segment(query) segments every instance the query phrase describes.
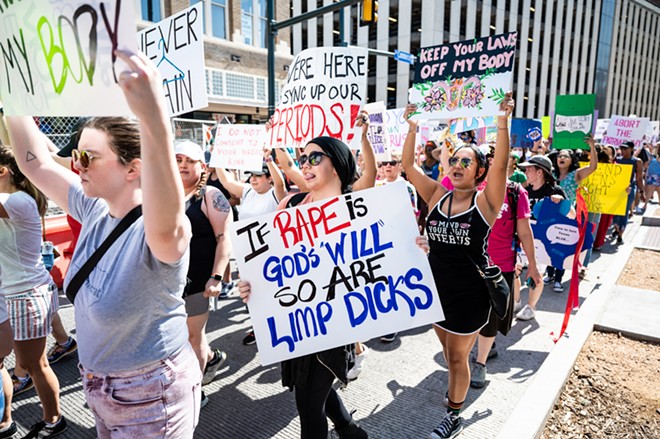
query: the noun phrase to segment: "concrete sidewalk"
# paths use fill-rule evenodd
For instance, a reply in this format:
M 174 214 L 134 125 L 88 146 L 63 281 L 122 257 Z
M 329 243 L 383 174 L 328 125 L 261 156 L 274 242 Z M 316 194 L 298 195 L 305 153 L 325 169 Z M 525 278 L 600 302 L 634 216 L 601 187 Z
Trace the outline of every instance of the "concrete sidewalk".
M 471 438 L 516 437 L 534 437 L 545 421 L 548 411 L 533 414 L 534 405 L 526 405 L 530 394 L 536 394 L 544 407 L 552 407 L 558 391 L 545 390 L 539 394 L 531 386 L 554 379 L 554 388 L 561 389 L 568 372 L 546 375 L 541 368 L 571 370 L 573 350 L 578 353 L 599 317 L 620 272 L 632 251 L 632 239 L 640 228 L 637 216 L 626 232 L 627 243 L 621 246 L 606 244 L 602 252 L 594 254 L 587 278 L 580 283 L 580 311 L 571 317 L 566 336 L 555 346 L 551 334 L 560 331 L 566 301 L 569 279 L 564 279 L 565 293 L 555 293 L 547 286 L 539 303 L 536 320 L 515 323 L 508 337 L 497 337 L 498 357 L 488 362 L 487 387 L 479 390 L 470 389 L 463 414 L 466 422 L 462 438 Z M 442 402 L 447 386 L 447 370 L 438 340 L 430 326 L 401 333 L 394 343 L 386 344 L 377 339 L 366 342 L 371 351 L 362 375 L 340 394 L 349 410 L 358 409 L 354 416 L 373 438 L 425 438 L 441 419 L 446 409 Z M 208 326 L 210 345 L 228 352 L 228 361 L 214 382 L 204 388 L 211 401 L 202 412 L 195 437 L 200 439 L 231 438 L 298 438 L 299 428 L 293 395 L 281 387 L 279 366 L 260 367 L 255 346 L 242 346 L 241 340 L 250 327 L 247 310 L 237 298 L 221 302 L 221 309 L 212 314 Z M 52 366 L 60 379 L 62 411 L 71 423 L 63 438 L 95 438 L 93 416 L 85 406 L 76 366 L 76 359 L 74 355 Z M 34 389 L 14 399 L 14 417 L 22 432 L 40 419 L 41 411 Z M 66 327 L 74 331 L 72 307 L 63 299 L 61 314 Z M 12 356 L 6 362 L 10 369 L 13 364 Z M 523 288 L 522 297 L 526 301 L 527 291 Z

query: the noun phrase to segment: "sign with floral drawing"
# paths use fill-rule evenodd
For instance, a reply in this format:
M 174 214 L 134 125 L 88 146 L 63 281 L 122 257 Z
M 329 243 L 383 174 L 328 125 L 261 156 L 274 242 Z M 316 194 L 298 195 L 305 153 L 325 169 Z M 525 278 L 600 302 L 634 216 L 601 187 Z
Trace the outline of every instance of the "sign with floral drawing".
M 412 88 L 409 91 L 409 101 L 418 105 L 418 112 L 413 116 L 418 119 L 453 119 L 461 117 L 483 117 L 501 114 L 499 107 L 512 83 L 517 32 L 503 34 L 424 48 L 420 50 Z

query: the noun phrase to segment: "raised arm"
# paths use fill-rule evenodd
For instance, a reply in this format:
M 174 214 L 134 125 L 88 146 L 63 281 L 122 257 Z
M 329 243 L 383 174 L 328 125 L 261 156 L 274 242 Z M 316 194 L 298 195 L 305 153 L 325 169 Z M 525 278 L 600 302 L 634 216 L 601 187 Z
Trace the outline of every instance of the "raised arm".
M 275 195 L 278 201 L 281 201 L 288 193 L 286 189 L 285 183 L 280 170 L 273 160 L 270 153 L 271 149 L 265 149 L 264 154 L 264 160 L 266 161 L 271 177 L 273 184 Z
M 402 154 L 402 165 L 406 175 L 424 201 L 429 205 L 430 199 L 438 198 L 433 195 L 439 195 L 438 192 L 444 193 L 446 190 L 440 183 L 427 176 L 415 163 L 415 146 L 417 127 L 417 121 L 410 118 L 417 110 L 416 104 L 408 104 L 405 109 L 406 116 L 409 127 L 408 133 L 404 142 Z
M 238 182 L 231 173 L 226 170 L 222 168 L 214 168 L 216 172 L 218 178 L 222 184 L 231 194 L 240 199 L 242 196 L 244 188 L 248 186 L 248 185 Z
M 213 229 L 215 237 L 217 241 L 212 271 L 213 274 L 223 275 L 229 263 L 231 248 L 231 242 L 226 234 L 227 226 L 232 222 L 231 207 L 227 199 L 217 188 L 208 186 L 204 202 L 206 209 L 205 213 Z M 205 297 L 217 296 L 221 291 L 222 287 L 221 281 L 211 277 L 206 284 L 204 293 Z
M 362 109 L 356 120 L 356 126 L 361 127 L 361 151 L 363 155 L 364 167 L 363 173 L 353 185 L 353 190 L 356 191 L 374 187 L 376 179 L 377 171 L 375 156 L 372 145 L 367 136 L 369 121 L 368 113 Z
M 167 113 L 162 86 L 162 79 L 155 65 L 143 54 L 117 50 L 116 55 L 126 63 L 131 71 L 120 72 L 119 84 L 132 111 L 139 118 L 141 145 L 141 172 L 142 208 L 146 241 L 153 255 L 163 263 L 174 263 L 181 259 L 188 247 L 191 234 L 190 223 L 185 214 L 185 207 L 183 187 L 172 148 L 173 136 Z
M 576 171 L 575 178 L 577 183 L 580 183 L 597 169 L 598 162 L 598 158 L 596 149 L 595 145 L 595 141 L 592 134 L 588 134 L 585 138 L 585 142 L 590 146 L 590 159 L 589 166 L 581 168 Z
M 39 189 L 62 209 L 68 213 L 68 195 L 70 187 L 80 181 L 78 176 L 70 170 L 66 169 L 55 162 L 49 150 L 50 141 L 44 134 L 40 132 L 33 119 L 27 116 L 7 116 L 6 123 L 9 134 L 9 144 L 12 146 L 17 163 L 24 175 Z M 6 124 L 0 119 L 0 126 Z
M 508 92 L 500 105 L 500 109 L 506 113 L 497 117 L 497 136 L 494 156 L 488 172 L 488 183 L 480 196 L 484 197 L 490 215 L 485 215 L 494 222 L 502 206 L 506 192 L 507 168 L 510 145 L 508 123 L 508 118 L 512 113 L 514 106 L 514 102 L 512 98 L 512 92 Z

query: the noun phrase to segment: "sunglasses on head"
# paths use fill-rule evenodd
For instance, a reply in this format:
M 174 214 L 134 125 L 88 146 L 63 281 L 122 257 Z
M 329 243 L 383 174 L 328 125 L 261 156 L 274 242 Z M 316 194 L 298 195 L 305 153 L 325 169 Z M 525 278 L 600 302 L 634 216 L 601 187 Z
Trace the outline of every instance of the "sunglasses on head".
M 378 165 L 378 167 L 388 166 L 394 166 L 398 164 L 398 161 L 394 160 L 390 160 L 392 161 L 388 161 L 380 162 Z
M 310 166 L 315 166 L 319 165 L 324 157 L 328 157 L 328 155 L 322 152 L 318 151 L 314 151 L 307 154 L 303 154 L 298 158 L 299 166 L 302 167 L 305 163 L 309 163 Z
M 83 168 L 88 168 L 91 161 L 98 157 L 85 150 L 73 149 L 72 152 L 72 158 L 74 161 L 78 161 Z
M 469 167 L 472 163 L 473 159 L 469 157 L 464 157 L 460 158 L 454 156 L 449 158 L 448 162 L 451 167 L 457 166 L 460 162 L 460 166 L 465 169 Z

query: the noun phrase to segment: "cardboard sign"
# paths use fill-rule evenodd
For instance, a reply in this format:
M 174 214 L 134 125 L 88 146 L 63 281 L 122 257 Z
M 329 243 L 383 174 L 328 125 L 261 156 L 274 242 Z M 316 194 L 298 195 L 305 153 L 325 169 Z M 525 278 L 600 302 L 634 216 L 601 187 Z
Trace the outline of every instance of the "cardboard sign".
M 139 48 L 157 65 L 163 79 L 163 87 L 170 116 L 176 115 L 207 107 L 208 103 L 205 72 L 203 32 L 203 3 L 198 3 L 165 19 L 157 24 L 138 33 Z
M 599 163 L 597 168 L 590 176 L 583 180 L 581 184 L 587 188 L 587 195 L 585 199 L 587 206 L 589 212 L 617 215 L 625 215 L 628 195 L 626 190 L 629 185 L 633 169 L 631 164 L 611 164 Z M 584 162 L 583 167 L 589 165 Z
M 534 214 L 538 220 L 530 222 L 534 236 L 534 241 L 537 263 L 551 265 L 556 268 L 571 269 L 579 236 L 577 220 L 569 218 L 562 213 L 562 203 L 571 203 L 567 199 L 559 203 L 554 203 L 548 197 L 534 205 Z M 585 238 L 580 255 L 580 260 L 583 261 L 588 249 L 592 246 L 593 240 L 592 232 L 593 224 L 588 222 Z
M 553 141 L 552 146 L 556 149 L 582 149 L 589 150 L 589 146 L 584 140 L 586 135 L 593 132 L 594 119 L 595 95 L 591 94 L 583 95 L 560 95 L 556 96 L 555 112 L 552 125 L 553 131 Z
M 618 146 L 627 141 L 633 142 L 636 150 L 641 147 L 650 120 L 648 118 L 626 117 L 614 115 L 611 119 L 605 134 L 602 139 L 602 143 L 611 145 Z
M 438 321 L 444 317 L 427 257 L 414 242 L 419 234 L 405 182 L 396 182 L 382 186 L 291 208 L 248 220 L 232 223 L 230 235 L 233 249 L 242 279 L 250 282 L 252 291 L 249 301 L 249 311 L 255 334 L 261 363 L 266 365 Z
M 401 153 L 409 128 L 409 126 L 405 118 L 405 108 L 400 108 L 398 109 L 386 110 L 385 115 L 385 124 L 389 137 L 389 146 L 391 151 Z
M 512 83 L 517 32 L 503 34 L 441 45 L 421 49 L 418 61 L 415 65 L 415 74 L 412 87 L 409 91 L 409 101 L 418 105 L 418 113 L 412 116 L 419 119 L 451 119 L 461 117 L 483 117 L 503 114 L 499 107 Z
M 328 136 L 340 139 L 349 145 L 355 135 L 353 128 L 356 118 L 367 95 L 367 49 L 342 47 L 321 47 L 304 50 L 295 57 L 290 66 L 286 82 L 282 90 L 279 104 L 273 115 L 273 127 L 270 132 L 269 144 L 273 147 L 301 147 L 314 138 L 320 136 Z
M 229 169 L 237 169 L 247 171 L 262 171 L 264 153 L 263 149 L 267 135 L 266 134 L 265 125 L 251 125 L 245 124 L 225 125 L 221 124 L 217 126 L 213 148 L 211 150 L 211 158 L 208 166 Z
M 117 81 L 119 74 L 127 68 L 113 53 L 115 49 L 124 49 L 136 52 L 135 23 L 132 1 L 118 0 L 111 2 L 94 0 L 48 1 L 24 0 L 11 2 L 3 2 L 0 6 L 0 92 L 6 115 L 63 116 L 119 116 L 132 114 Z
M 534 143 L 542 139 L 542 122 L 534 119 L 525 119 L 513 118 L 511 124 L 510 144 L 512 148 L 518 147 L 519 148 L 524 148 L 531 149 Z

